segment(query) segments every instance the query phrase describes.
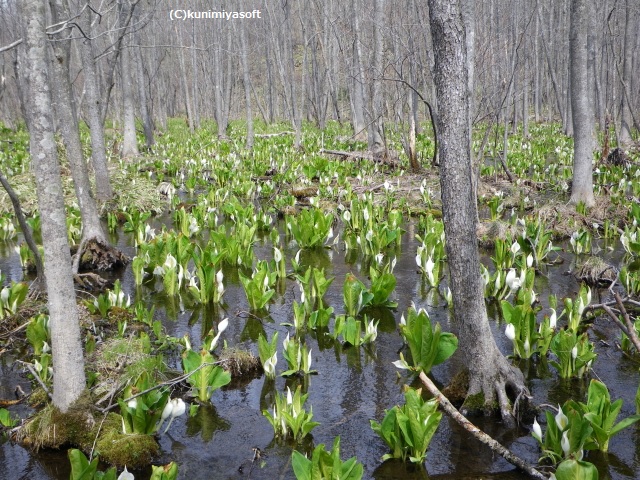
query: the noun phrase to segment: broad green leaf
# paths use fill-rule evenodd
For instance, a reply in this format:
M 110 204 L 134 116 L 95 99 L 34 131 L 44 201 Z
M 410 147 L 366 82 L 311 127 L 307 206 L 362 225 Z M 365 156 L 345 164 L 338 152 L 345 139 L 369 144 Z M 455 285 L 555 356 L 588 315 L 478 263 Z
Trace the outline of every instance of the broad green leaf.
M 555 474 L 557 480 L 598 480 L 599 477 L 597 469 L 594 465 L 588 462 L 570 459 L 562 462 L 558 467 Z

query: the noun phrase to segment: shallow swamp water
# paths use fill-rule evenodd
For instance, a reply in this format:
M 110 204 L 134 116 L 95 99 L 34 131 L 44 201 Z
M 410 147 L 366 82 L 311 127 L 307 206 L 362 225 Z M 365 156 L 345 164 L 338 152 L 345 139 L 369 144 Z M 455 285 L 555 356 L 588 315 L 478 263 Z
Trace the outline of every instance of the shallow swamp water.
M 272 383 L 263 376 L 215 391 L 208 406 L 200 408 L 195 418 L 178 417 L 168 432 L 160 436 L 161 456 L 153 464 L 179 463 L 179 479 L 295 479 L 290 462 L 292 446 L 275 442 L 272 427 L 261 412 L 270 407 L 275 391 L 281 392 L 302 382 L 309 395 L 305 407 L 313 409 L 313 420 L 321 424 L 313 430 L 308 450 L 321 443 L 330 447 L 335 437 L 340 435 L 342 459 L 354 456 L 364 465 L 364 479 L 518 479 L 526 476 L 478 442 L 445 415 L 430 445 L 424 468 L 407 467 L 397 462 L 380 462 L 388 447 L 370 428 L 370 419 L 382 420 L 385 410 L 404 402 L 402 386 L 413 379 L 392 365 L 403 345 L 396 326 L 412 302 L 427 309 L 433 321 L 441 322 L 444 331 L 456 331 L 449 321 L 449 308 L 437 291 L 429 289 L 415 268 L 415 224 L 409 223 L 398 251 L 395 271 L 397 286 L 392 298 L 399 303 L 396 309 L 367 310 L 367 314 L 379 321 L 377 341 L 370 347 L 344 348 L 325 335 L 306 334 L 317 374 L 301 379 L 278 378 Z M 288 281 L 285 290 L 273 298 L 268 317 L 259 320 L 248 313 L 247 299 L 236 274 L 225 270 L 224 308 L 208 312 L 182 309 L 179 302 L 168 303 L 164 295 L 147 286 L 136 289 L 130 267 L 119 274 L 125 292 L 155 308 L 169 335 L 179 338 L 188 333 L 195 346 L 213 322 L 229 317 L 229 327 L 222 336 L 230 346 L 238 345 L 257 353 L 257 337 L 262 331 L 269 338 L 278 330 L 280 344 L 288 329 L 280 324 L 292 321 L 292 302 L 300 296 L 294 281 Z M 638 365 L 622 355 L 616 344 L 620 336 L 618 329 L 605 319 L 599 317 L 589 331 L 599 356 L 590 375 L 606 382 L 613 399 L 624 398 L 621 418 L 635 413 L 634 398 L 638 384 Z M 0 442 L 0 480 L 29 479 L 46 480 L 69 479 L 70 468 L 65 451 L 41 451 L 36 454 L 3 438 Z M 590 452 L 587 459 L 597 465 L 602 479 L 640 479 L 640 431 L 637 423 L 612 439 L 607 457 Z M 345 275 L 350 271 L 367 284 L 364 260 L 347 252 L 340 246 L 301 254 L 303 264 L 325 268 L 326 275 L 336 277 L 325 299 L 337 315 L 343 311 L 342 288 Z M 535 404 L 557 405 L 570 397 L 583 400 L 589 380 L 561 381 L 553 369 L 532 363 L 522 363 Z M 504 430 L 497 418 L 474 418 L 470 419 L 520 457 L 535 465 L 541 451 L 524 424 L 519 430 Z M 575 297 L 579 286 L 569 271 L 575 259 L 568 251 L 562 251 L 563 263 L 548 268 L 536 281 L 536 291 L 544 306 L 549 294 Z M 28 393 L 31 383 L 7 354 L 0 358 L 0 398 L 11 398 L 17 383 Z M 18 259 L 12 248 L 3 248 L 0 269 L 15 281 L 22 277 Z M 438 385 L 446 384 L 460 365 L 457 355 L 433 370 L 431 375 Z M 504 354 L 510 353 L 511 345 L 504 334 L 504 324 L 493 320 L 494 335 Z M 267 237 L 254 245 L 257 259 L 272 258 L 271 244 Z M 119 233 L 112 240 L 131 256 L 136 253 L 127 234 Z M 622 253 L 604 248 L 600 254 L 616 265 Z M 22 405 L 10 410 L 24 418 L 30 411 Z M 292 241 L 285 258 L 291 258 L 298 249 Z M 147 479 L 150 472 L 138 471 L 135 479 Z M 281 355 L 277 370 L 282 372 Z M 447 289 L 443 280 L 439 291 Z

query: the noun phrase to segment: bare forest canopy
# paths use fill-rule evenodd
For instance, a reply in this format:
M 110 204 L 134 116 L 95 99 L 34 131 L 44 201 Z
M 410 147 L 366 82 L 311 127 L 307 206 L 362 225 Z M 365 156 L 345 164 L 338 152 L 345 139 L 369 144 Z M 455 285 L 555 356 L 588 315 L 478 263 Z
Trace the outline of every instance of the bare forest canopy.
M 269 123 L 284 120 L 298 126 L 305 119 L 323 128 L 329 118 L 352 124 L 354 136 L 365 141 L 372 124 L 408 125 L 410 120 L 429 121 L 428 113 L 408 83 L 435 107 L 434 66 L 427 2 L 415 0 L 389 1 L 375 0 L 314 0 L 231 2 L 156 2 L 147 0 L 93 3 L 73 0 L 69 6 L 69 17 L 49 22 L 50 37 L 65 27 L 72 27 L 70 74 L 78 112 L 83 119 L 88 105 L 80 43 L 87 37 L 91 39 L 103 119 L 123 118 L 122 86 L 130 83 L 136 106 L 136 117 L 142 119 L 147 114 L 155 127 L 165 126 L 167 117 L 184 116 L 193 129 L 204 119 L 215 119 L 222 138 L 229 120 L 246 118 L 248 104 L 252 115 Z M 570 9 L 568 0 L 485 0 L 471 3 L 467 16 L 467 43 L 472 47 L 473 121 L 521 123 L 526 131 L 529 121 L 561 120 L 566 134 L 572 132 L 569 78 L 569 41 Z M 638 107 L 640 20 L 638 3 L 631 0 L 592 0 L 588 40 L 589 87 L 597 124 L 602 130 L 609 115 L 623 142 L 629 142 Z M 0 120 L 11 127 L 22 120 L 20 67 L 24 44 L 13 45 L 22 38 L 21 20 L 15 0 L 0 2 Z M 124 73 L 119 57 L 123 51 L 129 52 L 130 66 Z

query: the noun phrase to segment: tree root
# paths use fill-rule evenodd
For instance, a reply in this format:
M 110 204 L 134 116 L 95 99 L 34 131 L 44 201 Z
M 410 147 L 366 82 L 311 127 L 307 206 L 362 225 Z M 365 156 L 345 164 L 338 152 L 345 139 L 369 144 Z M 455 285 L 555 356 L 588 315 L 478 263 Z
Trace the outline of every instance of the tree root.
M 92 238 L 82 241 L 74 257 L 74 273 L 81 271 L 110 271 L 125 266 L 130 260 L 126 255 L 116 248 L 110 245 L 104 240 L 97 238 Z
M 522 410 L 519 403 L 524 399 L 528 400 L 530 396 L 525 384 L 522 372 L 508 363 L 502 355 L 497 355 L 494 361 L 495 369 L 490 372 L 479 371 L 475 372 L 470 367 L 469 378 L 469 386 L 466 399 L 461 408 L 462 414 L 466 415 L 474 411 L 481 410 L 488 414 L 499 411 L 503 422 L 507 428 L 514 428 L 520 417 L 515 415 Z M 515 399 L 513 405 L 507 392 L 513 393 Z
M 88 273 L 76 274 L 74 276 L 74 284 L 79 288 L 85 291 L 103 291 L 111 285 L 111 282 L 96 274 L 91 272 L 86 272 Z
M 540 472 L 481 430 L 466 419 L 449 401 L 422 371 L 419 376 L 423 384 L 436 399 L 445 412 L 468 432 L 481 442 L 489 447 L 494 452 L 498 454 L 533 478 L 542 480 L 546 480 L 547 476 Z M 496 388 L 497 392 L 503 391 L 506 398 L 506 385 L 502 382 L 496 382 Z M 498 393 L 499 398 L 501 393 Z

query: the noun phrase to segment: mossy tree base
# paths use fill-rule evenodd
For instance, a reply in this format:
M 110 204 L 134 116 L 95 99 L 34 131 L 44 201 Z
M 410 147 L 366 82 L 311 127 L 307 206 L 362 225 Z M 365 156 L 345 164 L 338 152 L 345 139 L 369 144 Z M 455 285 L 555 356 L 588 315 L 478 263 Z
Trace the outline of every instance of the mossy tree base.
M 85 394 L 65 414 L 49 404 L 32 417 L 18 432 L 15 440 L 24 445 L 37 450 L 43 448 L 57 449 L 67 447 L 78 448 L 88 455 L 92 453 L 106 463 L 120 467 L 126 466 L 132 470 L 148 466 L 159 453 L 159 446 L 155 438 L 150 435 L 122 434 L 122 416 L 112 412 L 105 415 L 96 413 L 89 395 Z
M 467 415 L 471 416 L 484 415 L 488 416 L 500 414 L 500 408 L 498 402 L 494 400 L 487 402 L 482 392 L 470 395 L 468 394 L 469 386 L 469 373 L 466 369 L 457 373 L 442 391 L 442 394 L 447 397 L 452 404 Z

